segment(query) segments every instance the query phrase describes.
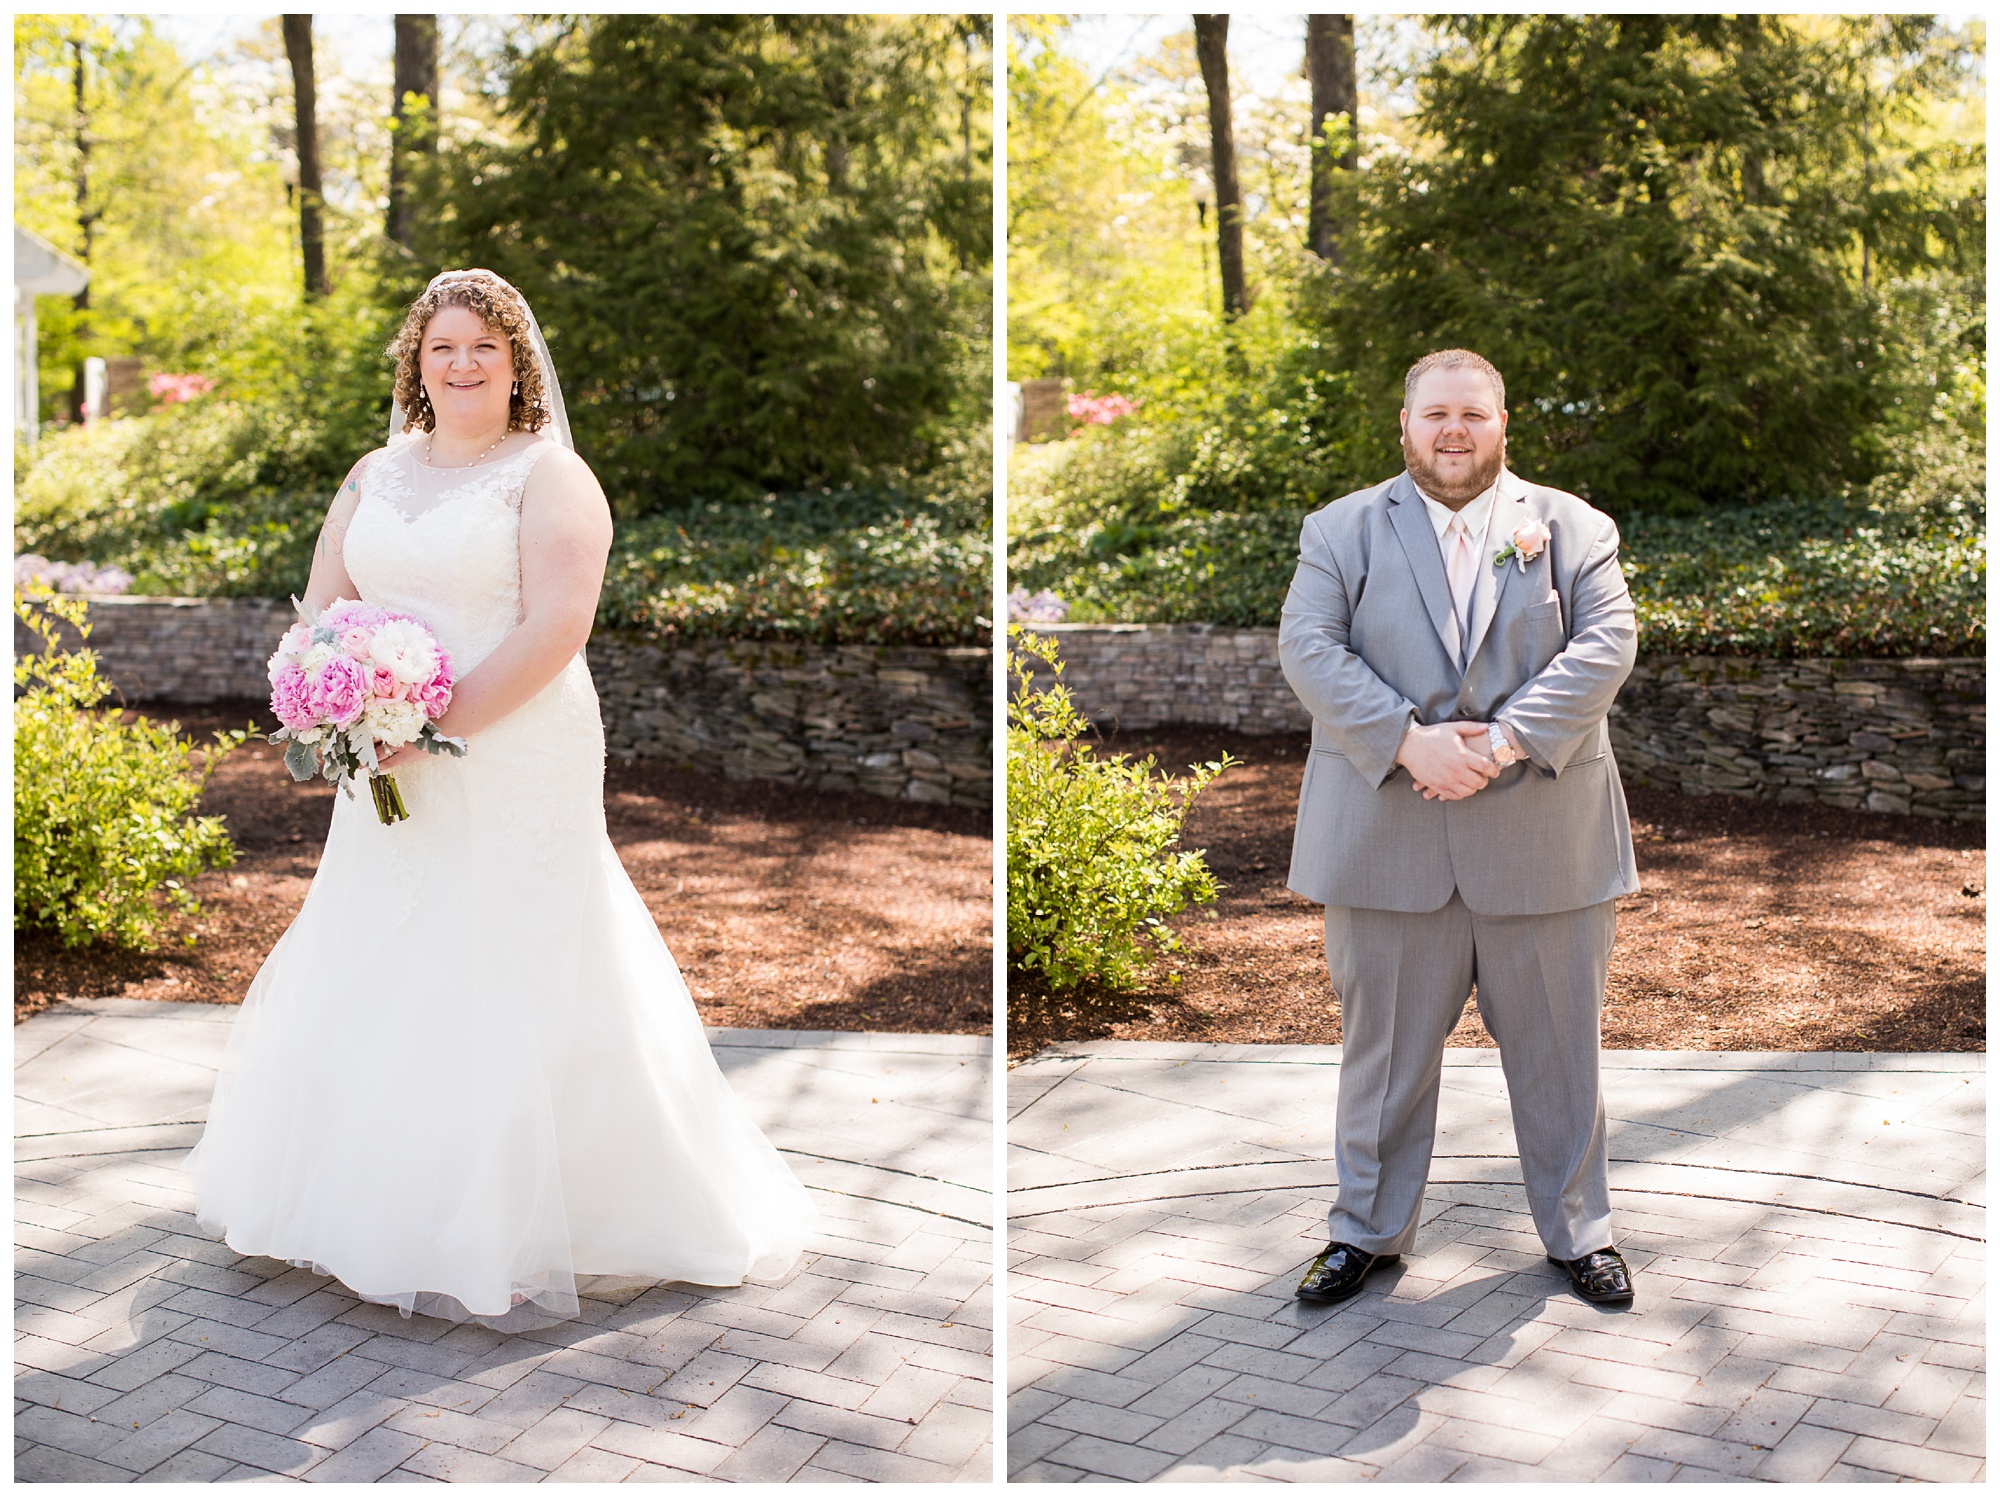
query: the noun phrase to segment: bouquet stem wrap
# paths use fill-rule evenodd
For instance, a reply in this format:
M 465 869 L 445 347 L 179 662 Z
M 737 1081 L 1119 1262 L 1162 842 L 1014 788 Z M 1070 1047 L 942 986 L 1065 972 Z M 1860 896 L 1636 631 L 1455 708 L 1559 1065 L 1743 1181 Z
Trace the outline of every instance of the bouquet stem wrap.
M 393 775 L 370 775 L 371 793 L 380 823 L 386 826 L 408 818 L 409 814 L 401 797 Z

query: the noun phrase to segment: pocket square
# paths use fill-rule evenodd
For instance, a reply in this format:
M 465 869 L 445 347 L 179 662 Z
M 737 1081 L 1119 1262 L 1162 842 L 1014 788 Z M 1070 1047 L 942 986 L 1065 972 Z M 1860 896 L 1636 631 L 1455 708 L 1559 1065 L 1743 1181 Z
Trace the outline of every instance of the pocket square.
M 1551 587 L 1547 597 L 1543 600 L 1545 604 L 1552 602 L 1559 602 L 1559 595 L 1556 588 Z

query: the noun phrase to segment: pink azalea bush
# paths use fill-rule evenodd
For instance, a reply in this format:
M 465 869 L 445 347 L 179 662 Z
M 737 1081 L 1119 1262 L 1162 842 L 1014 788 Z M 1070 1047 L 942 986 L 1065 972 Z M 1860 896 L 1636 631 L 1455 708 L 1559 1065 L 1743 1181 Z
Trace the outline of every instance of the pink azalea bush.
M 152 376 L 149 385 L 150 392 L 165 405 L 184 403 L 206 393 L 214 387 L 214 381 L 205 376 L 192 373 L 177 374 L 159 373 Z
M 14 582 L 17 589 L 45 586 L 57 592 L 75 594 L 112 595 L 122 594 L 130 587 L 134 579 L 132 574 L 114 565 L 98 566 L 87 561 L 74 563 L 56 562 L 32 553 L 16 556 L 14 563 Z
M 1091 392 L 1067 395 L 1067 409 L 1070 417 L 1086 425 L 1108 425 L 1120 418 L 1132 414 L 1137 408 L 1135 402 L 1120 394 L 1098 396 Z
M 1067 618 L 1067 606 L 1056 593 L 1045 590 L 1032 594 L 1024 587 L 1017 587 L 1008 596 L 1008 614 L 1010 622 L 1023 623 L 1060 623 Z

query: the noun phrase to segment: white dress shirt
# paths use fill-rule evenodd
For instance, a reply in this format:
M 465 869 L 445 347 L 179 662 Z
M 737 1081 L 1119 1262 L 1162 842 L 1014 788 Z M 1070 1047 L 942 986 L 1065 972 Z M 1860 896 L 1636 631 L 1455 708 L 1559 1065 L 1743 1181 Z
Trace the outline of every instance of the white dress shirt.
M 1469 633 L 1471 640 L 1481 639 L 1496 607 L 1498 576 L 1491 559 L 1498 547 L 1493 544 L 1490 532 L 1501 480 L 1498 476 L 1493 485 L 1459 511 L 1471 537 L 1478 566 L 1472 601 L 1468 612 L 1471 623 Z M 1445 534 L 1455 513 L 1417 487 L 1437 537 L 1442 558 L 1449 573 L 1449 558 L 1445 550 Z M 1512 723 L 1501 722 L 1517 753 L 1523 752 L 1524 742 Z M 1463 645 L 1460 650 L 1461 668 L 1470 664 Z M 1454 629 L 1462 627 L 1454 615 Z
M 1476 565 L 1475 581 L 1471 604 L 1465 620 L 1455 620 L 1455 628 L 1469 629 L 1469 639 L 1477 639 L 1484 633 L 1480 623 L 1490 620 L 1497 595 L 1497 582 L 1491 560 L 1494 548 L 1490 543 L 1489 533 L 1499 483 L 1497 477 L 1495 483 L 1456 513 L 1463 518 L 1471 539 Z M 1420 486 L 1418 490 L 1439 541 L 1441 558 L 1449 575 L 1450 560 L 1445 548 L 1445 535 L 1455 512 L 1422 491 Z M 1468 664 L 1466 642 L 1461 640 L 1459 651 L 1461 667 Z

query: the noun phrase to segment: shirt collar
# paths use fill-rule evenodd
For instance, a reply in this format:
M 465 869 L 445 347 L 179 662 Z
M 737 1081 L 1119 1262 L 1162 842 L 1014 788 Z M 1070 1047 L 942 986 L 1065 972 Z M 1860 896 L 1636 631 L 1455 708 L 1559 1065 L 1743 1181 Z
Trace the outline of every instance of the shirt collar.
M 1469 533 L 1476 539 L 1485 534 L 1501 479 L 1496 477 L 1495 483 L 1459 512 L 1463 516 Z M 1417 487 L 1417 491 L 1422 499 L 1436 535 L 1441 542 L 1453 516 L 1453 512 Z

